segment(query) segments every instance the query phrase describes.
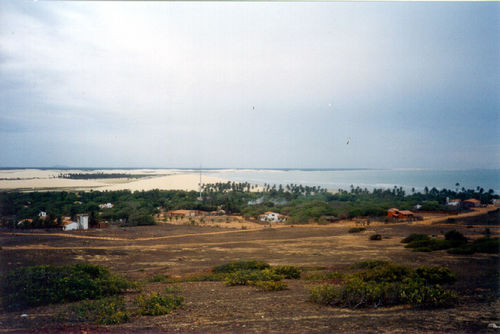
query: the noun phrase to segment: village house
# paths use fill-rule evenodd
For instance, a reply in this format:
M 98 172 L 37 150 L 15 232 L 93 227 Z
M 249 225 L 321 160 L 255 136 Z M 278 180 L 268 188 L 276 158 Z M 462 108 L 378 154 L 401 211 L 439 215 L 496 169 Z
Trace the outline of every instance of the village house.
M 265 213 L 260 215 L 259 217 L 260 221 L 275 222 L 283 222 L 287 220 L 288 218 L 289 217 L 278 213 L 272 212 L 265 212 Z
M 46 217 L 47 215 L 48 214 L 44 211 L 40 211 L 38 215 L 38 216 L 42 218 L 42 217 Z
M 387 216 L 388 218 L 403 219 L 413 218 L 416 216 L 415 215 L 412 211 L 406 210 L 400 210 L 396 208 L 392 208 L 387 211 Z
M 470 199 L 464 200 L 463 203 L 462 203 L 465 208 L 480 207 L 481 203 L 479 200 L 472 198 Z
M 208 214 L 208 212 L 200 210 L 185 210 L 181 209 L 179 210 L 175 210 L 167 211 L 165 214 L 165 216 L 176 217 L 174 216 L 181 217 L 189 217 L 204 216 Z
M 108 203 L 104 204 L 99 204 L 99 208 L 101 209 L 108 208 L 113 208 L 114 205 L 111 203 Z
M 498 206 L 496 207 L 500 206 L 500 199 L 492 199 L 491 203 L 495 206 Z
M 451 207 L 459 208 L 460 207 L 462 202 L 461 201 L 460 199 L 452 199 L 450 200 L 447 196 L 446 201 L 446 205 L 450 206 Z
M 87 230 L 89 227 L 88 221 L 90 217 L 86 214 L 78 214 L 76 217 L 76 221 L 63 221 L 64 226 L 63 227 L 63 231 L 76 230 L 80 229 Z

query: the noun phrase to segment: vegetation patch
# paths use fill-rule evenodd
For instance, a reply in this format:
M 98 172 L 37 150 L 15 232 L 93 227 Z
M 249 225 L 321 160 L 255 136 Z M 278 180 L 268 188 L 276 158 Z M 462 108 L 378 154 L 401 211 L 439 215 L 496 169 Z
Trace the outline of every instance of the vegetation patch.
M 27 307 L 43 305 L 54 303 L 67 302 L 89 299 L 95 299 L 115 295 L 135 287 L 135 284 L 121 276 L 111 273 L 108 269 L 95 265 L 82 263 L 68 266 L 30 266 L 8 273 L 3 279 L 3 283 L 1 287 L 4 307 L 8 310 L 18 310 Z
M 446 268 L 442 267 L 421 267 L 416 269 L 385 263 L 348 275 L 342 284 L 321 284 L 310 289 L 310 301 L 320 304 L 353 308 L 387 306 L 405 304 L 428 308 L 448 306 L 454 304 L 457 298 L 453 291 L 441 288 L 439 284 L 452 284 L 456 279 L 455 275 Z
M 471 243 L 469 243 L 466 237 L 460 231 L 453 230 L 446 232 L 444 240 L 440 239 L 430 238 L 429 236 L 421 234 L 413 234 L 402 240 L 402 243 L 407 243 L 406 248 L 411 248 L 415 251 L 424 252 L 430 252 L 438 250 L 447 250 L 448 254 L 467 255 L 471 255 L 475 253 L 483 253 L 496 254 L 500 253 L 500 239 L 498 238 L 483 237 L 475 240 Z
M 483 237 L 473 241 L 472 243 L 466 244 L 459 247 L 451 248 L 447 252 L 451 254 L 464 255 L 471 255 L 475 253 L 479 253 L 498 254 L 500 253 L 500 238 L 495 238 Z
M 388 261 L 380 260 L 370 260 L 368 261 L 364 261 L 358 262 L 352 265 L 351 266 L 352 269 L 371 269 L 380 266 L 384 266 L 389 264 L 389 262 Z
M 374 234 L 372 235 L 371 235 L 369 239 L 372 240 L 382 240 L 382 235 L 380 234 Z
M 414 233 L 407 237 L 402 240 L 401 243 L 409 243 L 415 241 L 430 240 L 430 238 L 428 235 L 424 234 L 418 234 Z
M 109 297 L 97 300 L 86 300 L 81 302 L 76 305 L 70 307 L 68 311 L 63 314 L 59 314 L 59 318 L 63 319 L 67 317 L 70 322 L 80 322 L 104 325 L 113 325 L 126 322 L 130 319 L 130 315 L 126 308 L 126 305 L 122 297 Z
M 258 288 L 264 291 L 279 291 L 288 289 L 288 285 L 284 282 L 278 281 L 256 281 L 254 285 Z
M 358 227 L 354 227 L 356 228 L 350 228 L 348 231 L 348 233 L 358 233 L 366 230 L 366 228 Z
M 303 270 L 295 266 L 278 266 L 273 268 L 273 271 L 277 274 L 282 276 L 286 279 L 300 279 L 302 271 Z
M 226 284 L 230 286 L 241 285 L 254 285 L 258 281 L 279 281 L 284 278 L 282 275 L 276 274 L 273 270 L 269 269 L 265 269 L 263 270 L 241 270 L 229 273 L 225 278 Z
M 140 315 L 149 315 L 153 316 L 164 315 L 181 306 L 184 299 L 182 296 L 178 296 L 170 293 L 162 294 L 155 292 L 146 295 L 142 294 L 136 298 L 136 303 L 138 307 L 137 313 Z
M 255 260 L 249 261 L 243 261 L 233 262 L 221 265 L 212 269 L 213 273 L 229 273 L 244 270 L 261 270 L 265 269 L 270 268 L 269 264 L 263 261 Z
M 149 282 L 159 282 L 163 283 L 167 282 L 167 280 L 168 276 L 163 274 L 157 274 L 149 279 Z

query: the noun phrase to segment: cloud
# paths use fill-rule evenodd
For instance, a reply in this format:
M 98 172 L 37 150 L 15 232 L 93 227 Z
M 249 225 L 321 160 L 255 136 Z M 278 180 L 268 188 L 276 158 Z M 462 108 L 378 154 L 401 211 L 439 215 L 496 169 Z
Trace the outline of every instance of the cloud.
M 387 167 L 388 163 L 380 159 L 390 145 L 393 154 L 407 154 L 395 167 L 453 166 L 454 161 L 468 167 L 477 164 L 449 153 L 455 140 L 465 141 L 460 133 L 470 122 L 471 113 L 478 113 L 471 141 L 485 147 L 486 165 L 495 164 L 491 143 L 500 138 L 493 121 L 498 120 L 500 61 L 489 55 L 498 53 L 498 4 L 490 4 L 246 3 L 90 2 L 1 2 L 0 17 L 0 99 L 4 102 L 0 116 L 0 138 L 12 145 L 0 147 L 0 152 L 9 157 L 8 165 L 30 160 L 15 155 L 33 156 L 32 163 L 44 164 L 43 155 L 33 154 L 34 147 L 57 157 L 62 165 L 99 164 L 103 157 L 116 164 L 196 166 L 201 159 L 214 166 Z M 355 153 L 344 150 L 345 139 L 349 135 L 357 145 Z M 39 136 L 46 138 L 43 146 L 36 142 Z M 410 150 L 418 142 L 423 144 L 417 151 Z M 436 123 L 441 127 L 441 134 L 433 130 Z M 424 147 L 435 147 L 426 154 Z

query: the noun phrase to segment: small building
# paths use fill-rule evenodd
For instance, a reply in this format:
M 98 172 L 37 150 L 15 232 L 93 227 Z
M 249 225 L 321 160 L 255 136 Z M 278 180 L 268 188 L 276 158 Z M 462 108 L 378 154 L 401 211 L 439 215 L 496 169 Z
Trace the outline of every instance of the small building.
M 472 198 L 463 201 L 463 205 L 465 208 L 480 207 L 481 203 L 479 200 Z
M 187 210 L 182 209 L 178 210 L 174 210 L 168 211 L 164 214 L 167 216 L 176 217 L 174 216 L 181 217 L 189 217 L 204 216 L 208 214 L 208 212 L 200 210 Z
M 447 205 L 450 206 L 456 207 L 460 207 L 461 203 L 461 200 L 459 199 L 451 199 L 451 200 L 447 198 Z
M 412 211 L 408 210 L 400 210 L 396 208 L 392 208 L 387 211 L 387 217 L 389 218 L 402 219 L 413 218 L 416 216 L 415 215 Z
M 415 210 L 420 210 L 422 207 L 422 205 L 418 204 L 417 203 L 414 207 Z
M 89 228 L 88 225 L 89 216 L 86 214 L 78 214 L 76 217 L 76 221 L 66 221 L 68 220 L 63 221 L 63 230 L 66 231 L 73 230 L 77 230 L 81 229 L 86 230 Z
M 99 208 L 101 209 L 108 208 L 108 209 L 113 208 L 114 205 L 111 203 L 106 203 L 104 204 L 99 204 Z
M 500 206 L 500 199 L 492 199 L 492 201 L 491 201 L 494 206 Z
M 265 212 L 265 213 L 260 215 L 259 217 L 260 221 L 275 222 L 283 222 L 287 220 L 288 218 L 289 217 L 278 213 L 272 212 Z
M 48 214 L 44 211 L 40 211 L 38 215 L 40 217 L 46 217 L 47 215 Z

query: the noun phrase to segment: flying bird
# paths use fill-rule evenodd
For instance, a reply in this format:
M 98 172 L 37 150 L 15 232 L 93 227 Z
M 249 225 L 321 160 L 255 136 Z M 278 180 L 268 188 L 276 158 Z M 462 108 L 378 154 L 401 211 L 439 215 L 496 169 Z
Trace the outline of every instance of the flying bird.
M 348 145 L 349 144 L 351 139 L 350 140 L 350 136 L 347 140 L 346 145 Z

